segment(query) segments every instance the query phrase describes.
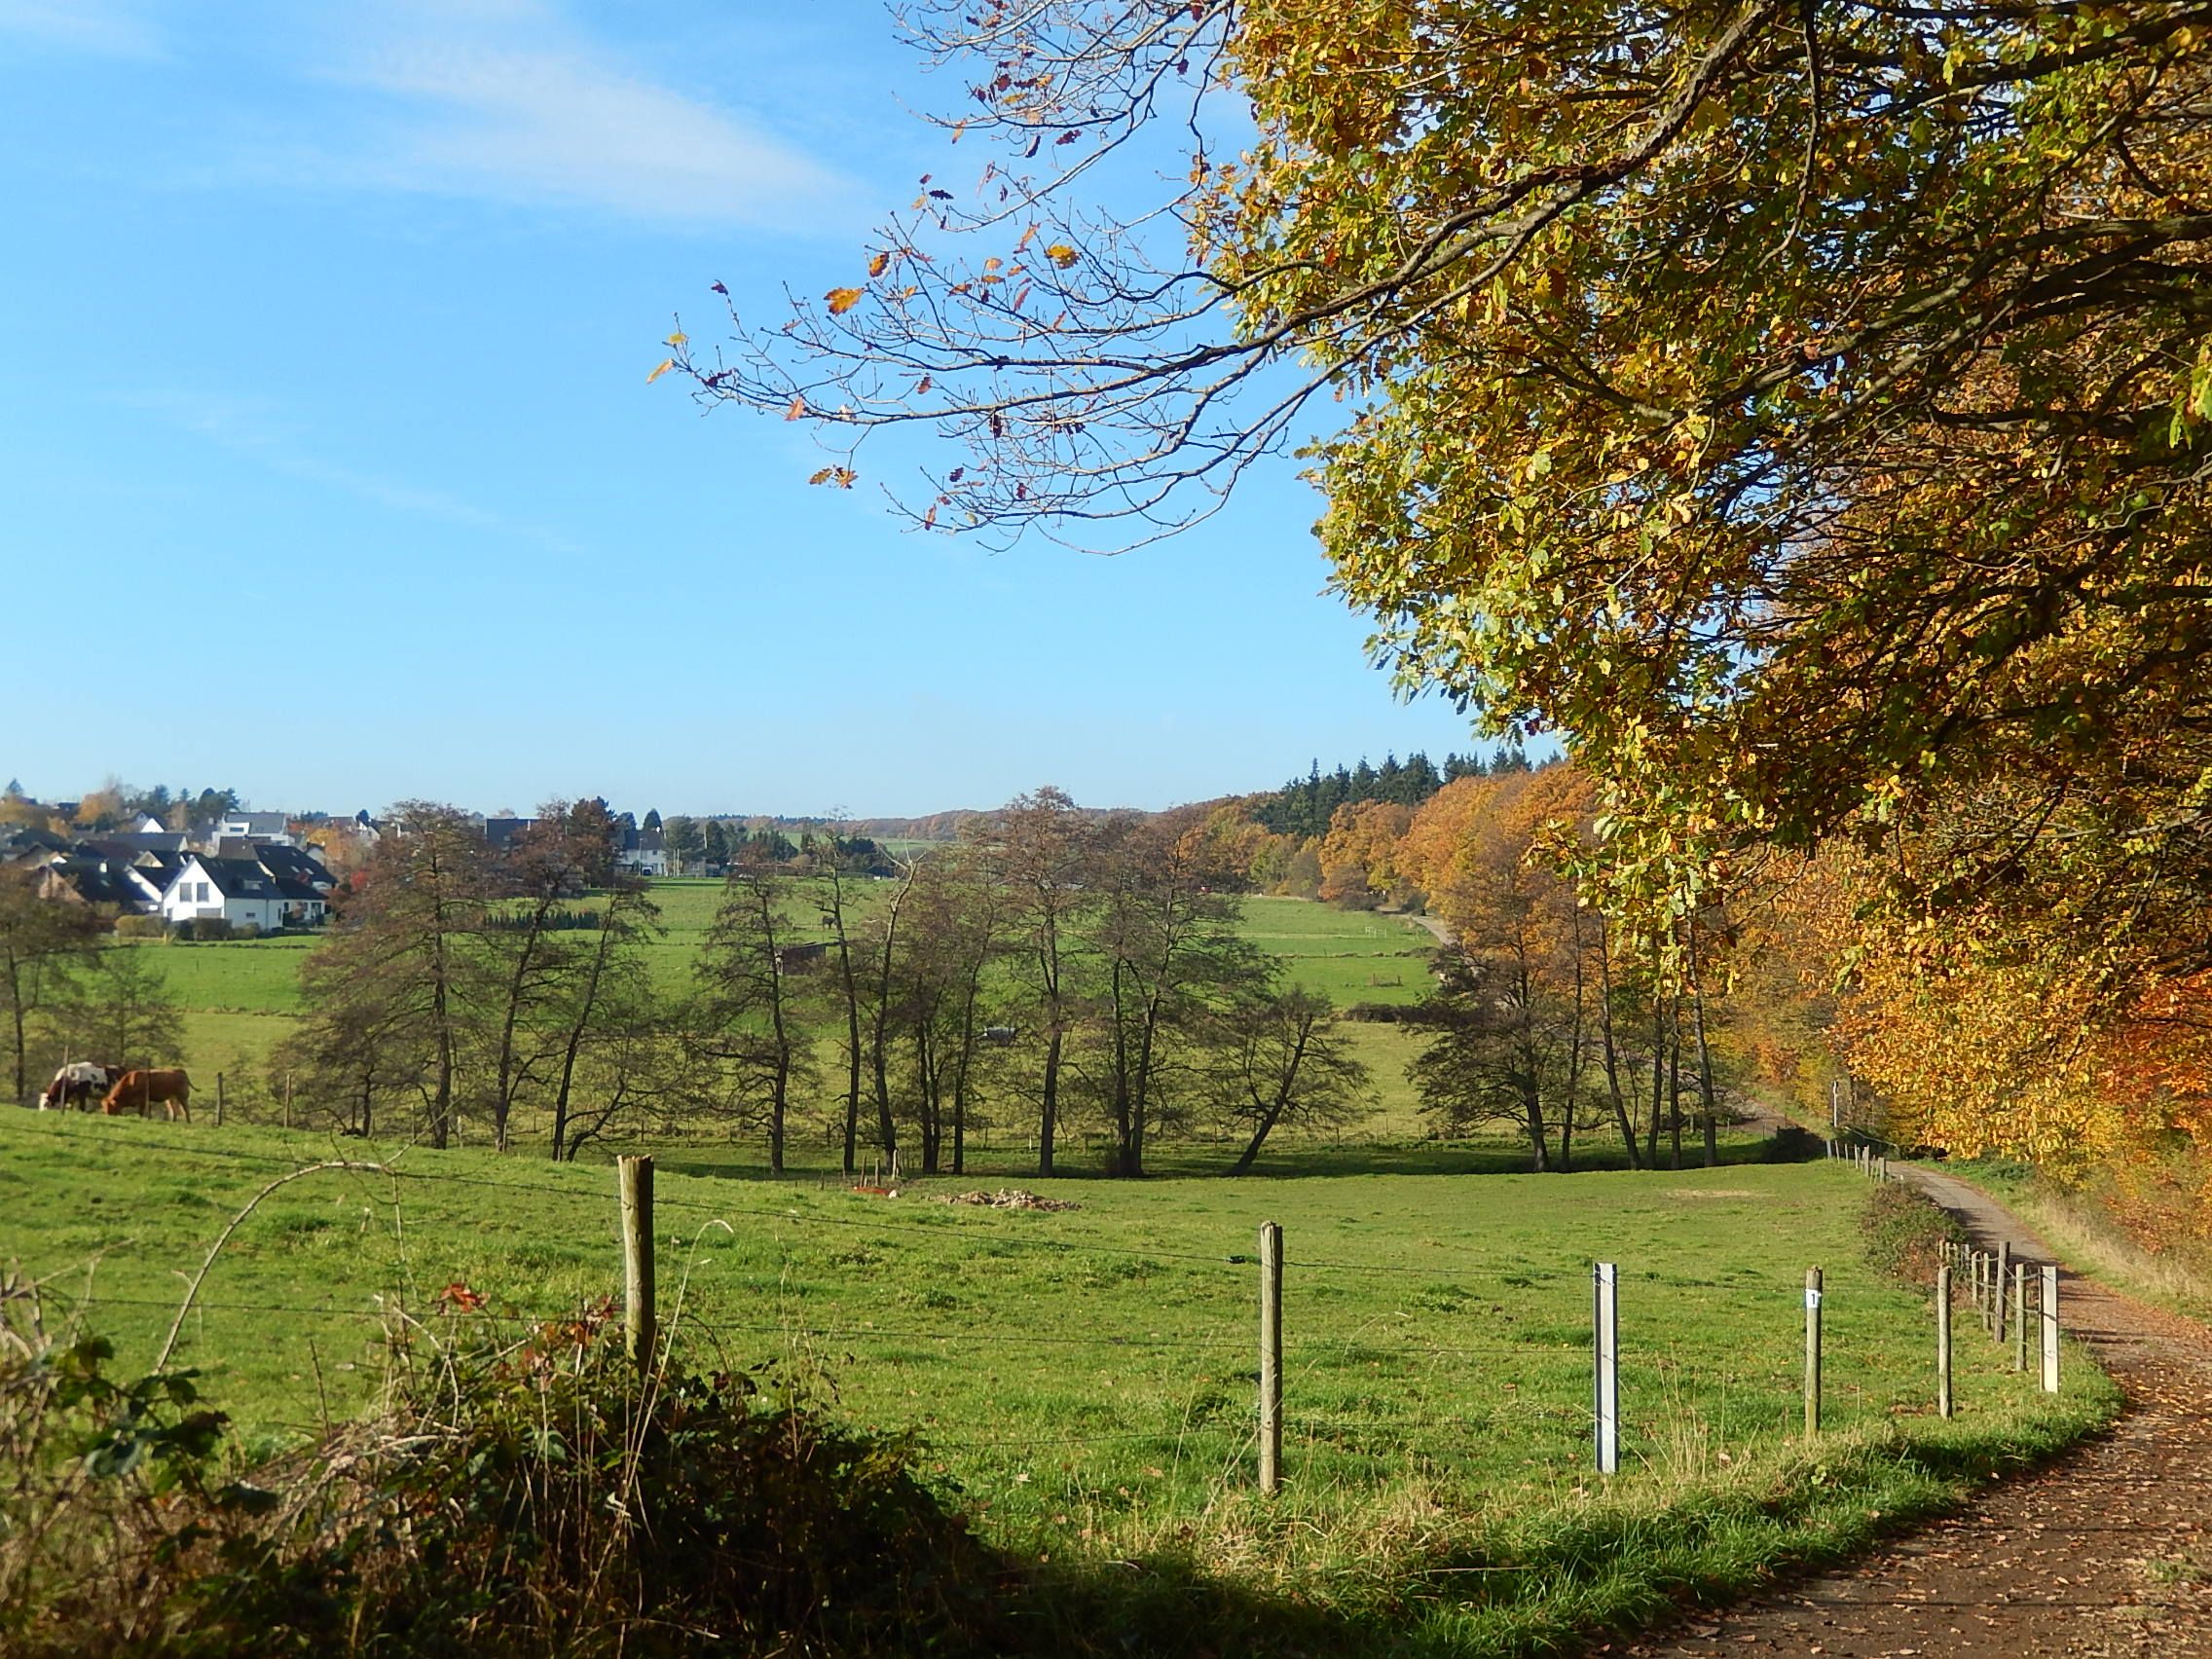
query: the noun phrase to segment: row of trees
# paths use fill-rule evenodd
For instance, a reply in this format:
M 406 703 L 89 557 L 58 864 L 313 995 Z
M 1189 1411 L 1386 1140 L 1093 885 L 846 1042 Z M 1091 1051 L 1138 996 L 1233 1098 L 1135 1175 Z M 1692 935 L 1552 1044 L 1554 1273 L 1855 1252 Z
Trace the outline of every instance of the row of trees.
M 527 1118 L 544 1124 L 556 1159 L 609 1133 L 713 1125 L 764 1136 L 772 1169 L 783 1170 L 793 1134 L 821 1125 L 838 1136 L 848 1171 L 871 1149 L 924 1172 L 963 1169 L 970 1132 L 984 1123 L 1034 1134 L 1041 1172 L 1052 1173 L 1069 1124 L 1106 1131 L 1111 1172 L 1137 1176 L 1161 1134 L 1234 1127 L 1246 1169 L 1277 1127 L 1346 1123 L 1367 1108 L 1367 1080 L 1325 1002 L 1283 986 L 1275 961 L 1241 940 L 1201 813 L 1097 818 L 1050 789 L 1017 799 L 960 842 L 874 876 L 880 850 L 824 834 L 735 866 L 693 963 L 655 951 L 659 915 L 642 884 L 613 879 L 599 889 L 597 930 L 565 926 L 597 839 L 571 806 L 553 802 L 497 865 L 462 814 L 424 802 L 401 806 L 343 921 L 305 970 L 306 1019 L 277 1059 L 362 1131 L 401 1110 L 439 1147 L 474 1121 L 506 1147 Z
M 1307 777 L 1291 779 L 1275 792 L 1247 798 L 1243 808 L 1253 821 L 1272 833 L 1314 839 L 1326 833 L 1336 812 L 1344 806 L 1375 801 L 1418 808 L 1445 785 L 1459 778 L 1484 776 L 1494 768 L 1501 771 L 1527 770 L 1528 761 L 1518 746 L 1511 746 L 1487 762 L 1480 754 L 1447 754 L 1440 767 L 1418 750 L 1401 762 L 1390 754 L 1378 768 L 1363 757 L 1354 767 L 1340 766 L 1324 774 L 1314 760 Z
M 0 791 L 0 825 L 19 824 L 60 834 L 72 831 L 95 835 L 121 830 L 136 822 L 141 815 L 150 815 L 176 830 L 208 823 L 239 807 L 239 793 L 232 789 L 173 790 L 164 785 L 137 787 L 111 776 L 98 788 L 88 793 L 63 812 L 59 806 L 30 799 L 18 780 L 12 779 Z
M 2066 1166 L 2184 1139 L 2212 1155 L 2200 1033 L 2212 961 L 2212 682 L 2199 669 L 2212 639 L 2212 317 L 2202 181 L 2212 167 L 2212 52 L 2197 9 L 2157 0 L 2080 10 L 1940 0 L 1910 8 L 1759 4 L 1649 11 L 1383 0 L 1347 30 L 1340 8 L 1306 2 L 1155 9 L 1063 0 L 1004 12 L 925 0 L 902 23 L 967 92 L 943 124 L 981 155 L 973 196 L 946 180 L 798 295 L 794 316 L 747 319 L 733 344 L 675 350 L 698 398 L 813 422 L 857 451 L 817 478 L 850 488 L 869 430 L 907 424 L 954 444 L 907 505 L 923 526 L 1144 540 L 1213 510 L 1241 476 L 1331 407 L 1343 420 L 1309 449 L 1337 590 L 1377 621 L 1373 649 L 1408 683 L 1461 700 L 1494 729 L 1567 732 L 1604 795 L 1579 879 L 1678 985 L 1694 981 L 1687 917 L 1720 909 L 1788 948 L 1801 918 L 1830 946 L 1799 1013 L 1762 1020 L 1776 1057 L 1819 1016 L 1914 1125 L 1957 1146 L 1998 1145 Z M 1122 145 L 1168 145 L 1132 170 L 1108 160 Z M 1153 200 L 1121 189 L 1134 170 L 1161 182 Z

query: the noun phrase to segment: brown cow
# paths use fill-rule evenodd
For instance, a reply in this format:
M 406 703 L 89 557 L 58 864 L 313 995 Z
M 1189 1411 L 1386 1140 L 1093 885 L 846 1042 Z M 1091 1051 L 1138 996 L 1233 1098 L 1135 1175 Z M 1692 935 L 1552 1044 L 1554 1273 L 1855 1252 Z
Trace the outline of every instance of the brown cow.
M 187 1073 L 180 1069 L 153 1070 L 132 1069 L 124 1073 L 109 1090 L 102 1102 L 102 1113 L 112 1116 L 135 1107 L 141 1116 L 149 1115 L 151 1104 L 163 1104 L 170 1122 L 180 1117 L 189 1122 L 190 1082 Z

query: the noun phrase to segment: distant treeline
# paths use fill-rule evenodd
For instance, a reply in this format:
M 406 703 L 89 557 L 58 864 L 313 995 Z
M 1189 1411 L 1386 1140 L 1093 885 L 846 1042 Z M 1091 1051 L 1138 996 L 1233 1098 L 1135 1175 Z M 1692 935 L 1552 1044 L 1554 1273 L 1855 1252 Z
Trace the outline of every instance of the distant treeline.
M 1517 746 L 1502 751 L 1488 763 L 1480 755 L 1448 754 L 1439 767 L 1421 752 L 1413 752 L 1403 763 L 1390 754 L 1380 768 L 1363 757 L 1351 768 L 1340 763 L 1333 772 L 1323 773 L 1315 759 L 1307 777 L 1290 779 L 1277 791 L 1250 798 L 1246 814 L 1270 832 L 1314 838 L 1327 834 L 1337 808 L 1373 800 L 1418 808 L 1450 783 L 1458 779 L 1529 771 L 1530 762 Z

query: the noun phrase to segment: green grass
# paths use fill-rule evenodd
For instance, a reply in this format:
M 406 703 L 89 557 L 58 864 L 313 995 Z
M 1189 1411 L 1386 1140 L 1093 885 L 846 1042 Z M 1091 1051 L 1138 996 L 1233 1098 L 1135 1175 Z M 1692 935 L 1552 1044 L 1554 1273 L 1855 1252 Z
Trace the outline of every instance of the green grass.
M 917 1434 L 923 1466 L 1008 1547 L 1074 1560 L 1190 1551 L 1204 1569 L 1276 1596 L 1299 1561 L 1322 1604 L 1504 1641 L 1529 1619 L 1608 1617 L 1652 1592 L 1649 1573 L 1606 1590 L 1587 1580 L 1456 1611 L 1448 1563 L 1506 1547 L 1595 1562 L 1592 1529 L 1707 1514 L 1669 1571 L 1721 1583 L 1799 1548 L 1841 1547 L 1868 1531 L 1864 1510 L 1932 1505 L 2008 1446 L 2055 1442 L 2101 1419 L 2112 1400 L 2077 1354 L 2068 1395 L 2047 1402 L 1984 1344 L 1963 1344 L 1958 1422 L 1931 1416 L 1932 1319 L 1924 1301 L 1862 1266 L 1857 1221 L 1863 1184 L 1826 1163 L 1574 1176 L 1307 1173 L 1296 1179 L 1032 1182 L 1084 1207 L 1069 1213 L 1002 1212 L 858 1197 L 819 1182 L 730 1179 L 708 1157 L 663 1150 L 658 1238 L 664 1314 L 699 1358 L 738 1369 L 770 1364 L 819 1380 L 850 1419 Z M 284 1187 L 240 1227 L 187 1323 L 182 1356 L 251 1437 L 281 1438 L 364 1402 L 376 1378 L 380 1309 L 395 1295 L 427 1318 L 441 1288 L 464 1282 L 515 1320 L 557 1314 L 619 1292 L 611 1170 L 418 1150 L 399 1158 L 402 1179 L 326 1171 Z M 148 1360 L 208 1241 L 262 1185 L 301 1159 L 376 1150 L 269 1131 L 12 1114 L 0 1125 L 0 1192 L 25 1271 L 90 1300 L 128 1366 Z M 1252 1494 L 1253 1253 L 1263 1219 L 1286 1227 L 1287 1494 L 1270 1507 Z M 1621 1263 L 1626 1471 L 1603 1496 L 1589 1473 L 1589 1272 L 1595 1258 Z M 1825 1266 L 1829 1451 L 1810 1462 L 1795 1454 L 1804 1267 Z M 1416 1597 L 1382 1582 L 1427 1573 Z
M 1428 964 L 1438 942 L 1421 925 L 1401 917 L 1371 912 L 1345 912 L 1321 903 L 1294 899 L 1261 897 L 1244 900 L 1244 937 L 1282 959 L 1293 981 L 1329 996 L 1342 1007 L 1362 1001 L 1403 1006 L 1421 1000 L 1433 982 Z

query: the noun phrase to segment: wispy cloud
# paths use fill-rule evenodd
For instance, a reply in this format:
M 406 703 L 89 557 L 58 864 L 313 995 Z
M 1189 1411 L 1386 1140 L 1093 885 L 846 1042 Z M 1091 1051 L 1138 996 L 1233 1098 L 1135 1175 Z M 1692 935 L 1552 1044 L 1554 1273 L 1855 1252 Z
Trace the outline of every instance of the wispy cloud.
M 377 8 L 318 13 L 273 11 L 256 57 L 312 94 L 306 101 L 283 94 L 234 111 L 234 136 L 214 158 L 185 164 L 177 175 L 202 185 L 359 190 L 486 201 L 508 206 L 568 209 L 671 225 L 799 232 L 865 224 L 861 191 L 842 173 L 744 108 L 672 85 L 627 57 L 619 44 L 588 35 L 542 0 L 390 0 Z
M 804 223 L 848 191 L 834 172 L 736 115 L 608 64 L 602 55 L 556 47 L 465 40 L 417 38 L 382 43 L 333 75 L 398 105 L 383 129 L 387 144 L 354 158 L 359 180 L 416 191 L 592 206 L 634 217 L 783 227 Z
M 518 522 L 453 494 L 329 459 L 305 441 L 273 404 L 259 400 L 177 390 L 150 390 L 117 393 L 113 401 L 276 473 L 319 485 L 398 513 L 429 519 L 512 539 L 526 540 L 567 555 L 581 552 L 575 543 L 541 527 Z
M 11 38 L 46 47 L 105 56 L 152 60 L 166 55 L 160 35 L 148 20 L 128 7 L 105 0 L 0 0 L 0 40 Z

